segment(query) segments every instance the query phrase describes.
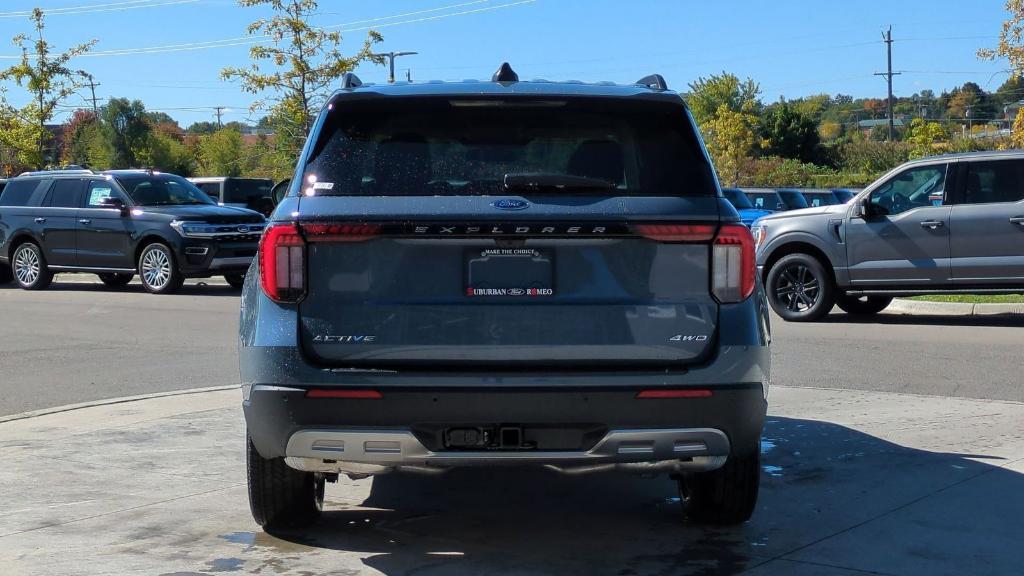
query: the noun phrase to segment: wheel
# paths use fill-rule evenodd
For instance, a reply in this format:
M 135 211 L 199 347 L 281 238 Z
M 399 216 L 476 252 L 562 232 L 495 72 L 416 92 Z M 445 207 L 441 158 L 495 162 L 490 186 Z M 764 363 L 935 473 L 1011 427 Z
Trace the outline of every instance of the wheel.
M 14 277 L 12 269 L 8 265 L 4 264 L 0 264 L 0 285 L 9 283 L 13 281 Z
M 724 466 L 712 471 L 687 474 L 678 479 L 680 498 L 684 514 L 687 519 L 700 523 L 720 525 L 738 524 L 749 520 L 754 510 L 757 500 L 761 470 L 760 470 L 759 446 L 748 456 L 738 456 L 730 455 Z
M 773 265 L 769 272 L 766 283 L 769 303 L 774 311 L 785 320 L 795 322 L 816 321 L 828 314 L 835 302 L 835 290 L 830 276 L 820 261 L 813 256 L 801 252 L 785 256 Z
M 151 293 L 158 294 L 172 293 L 178 290 L 184 281 L 184 277 L 177 268 L 174 256 L 169 247 L 161 243 L 153 243 L 146 246 L 140 254 L 138 262 L 138 273 L 145 289 Z
M 235 274 L 225 274 L 224 277 L 228 284 L 234 289 L 239 290 L 243 288 L 245 277 L 245 273 L 237 273 Z
M 873 296 L 859 297 L 844 295 L 839 295 L 836 299 L 836 305 L 845 312 L 850 315 L 863 316 L 869 316 L 874 315 L 882 311 L 892 302 L 893 298 L 891 297 Z
M 45 259 L 39 246 L 30 241 L 17 246 L 12 258 L 12 268 L 15 280 L 21 288 L 28 290 L 41 290 L 47 288 L 52 282 L 53 274 L 47 267 Z
M 308 524 L 317 518 L 322 511 L 325 486 L 325 478 L 323 474 L 297 471 L 287 466 L 282 458 L 267 459 L 260 455 L 247 434 L 247 474 L 250 509 L 255 522 L 264 528 L 297 527 Z
M 120 288 L 129 284 L 134 277 L 134 274 L 130 273 L 102 273 L 98 275 L 100 279 L 106 286 L 114 288 Z

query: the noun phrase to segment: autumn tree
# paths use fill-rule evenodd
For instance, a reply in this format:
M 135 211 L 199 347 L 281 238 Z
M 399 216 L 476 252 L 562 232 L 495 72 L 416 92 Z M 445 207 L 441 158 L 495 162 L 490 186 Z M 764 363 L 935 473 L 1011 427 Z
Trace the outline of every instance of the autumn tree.
M 916 118 L 911 121 L 908 131 L 906 140 L 911 146 L 910 157 L 915 158 L 936 154 L 938 146 L 949 141 L 950 135 L 947 129 L 937 122 L 930 122 L 920 118 Z
M 697 123 L 701 125 L 715 118 L 723 105 L 730 111 L 740 113 L 757 113 L 761 105 L 759 98 L 760 92 L 759 85 L 750 78 L 744 81 L 732 74 L 724 72 L 720 75 L 712 75 L 708 77 L 701 77 L 689 85 L 689 93 L 684 96 Z
M 243 160 L 244 141 L 241 133 L 232 128 L 226 128 L 201 137 L 199 145 L 199 155 L 200 165 L 203 173 L 220 176 L 236 177 L 242 175 L 244 167 Z
M 752 156 L 757 139 L 756 130 L 757 117 L 748 111 L 733 111 L 726 103 L 722 103 L 711 119 L 705 122 L 702 128 L 708 150 L 712 156 L 720 178 L 725 185 L 736 186 L 740 179 L 742 167 L 745 161 Z
M 1003 22 L 996 48 L 983 48 L 978 51 L 978 56 L 983 59 L 994 60 L 998 58 L 1004 58 L 1009 61 L 1011 79 L 1020 79 L 1024 74 L 1024 0 L 1006 0 L 1005 8 L 1008 13 L 1007 19 Z M 1024 147 L 1024 115 L 1018 112 L 1012 125 L 1010 141 L 1010 145 L 1016 148 Z
M 243 90 L 259 96 L 251 110 L 268 109 L 273 117 L 278 144 L 290 152 L 292 158 L 298 154 L 315 118 L 326 98 L 344 73 L 349 72 L 364 61 L 380 61 L 371 51 L 372 45 L 382 40 L 381 35 L 371 29 L 358 51 L 350 56 L 343 55 L 339 48 L 342 38 L 340 32 L 313 25 L 310 21 L 317 17 L 318 4 L 317 0 L 239 0 L 240 6 L 270 8 L 272 16 L 257 20 L 248 26 L 248 34 L 267 36 L 268 42 L 254 45 L 250 50 L 251 66 L 222 69 L 221 78 L 239 81 Z
M 4 93 L 0 90 L 0 116 L 5 119 L 0 125 L 0 143 L 16 150 L 24 163 L 41 167 L 45 162 L 44 153 L 47 140 L 52 137 L 44 126 L 52 119 L 58 106 L 84 86 L 85 72 L 71 70 L 69 64 L 72 59 L 89 51 L 96 40 L 74 46 L 63 52 L 54 53 L 54 47 L 44 38 L 45 24 L 43 10 L 34 8 L 30 17 L 35 30 L 34 38 L 24 34 L 15 35 L 13 42 L 21 51 L 20 61 L 0 72 L 0 81 L 12 81 L 29 92 L 32 98 L 30 103 L 18 110 L 7 101 Z

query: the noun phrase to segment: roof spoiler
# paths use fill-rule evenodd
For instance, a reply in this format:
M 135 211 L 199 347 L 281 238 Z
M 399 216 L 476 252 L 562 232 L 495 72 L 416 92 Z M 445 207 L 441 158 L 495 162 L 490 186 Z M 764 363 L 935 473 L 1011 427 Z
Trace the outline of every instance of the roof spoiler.
M 660 91 L 668 91 L 668 86 L 663 76 L 659 74 L 653 74 L 644 77 L 637 81 L 636 84 Z

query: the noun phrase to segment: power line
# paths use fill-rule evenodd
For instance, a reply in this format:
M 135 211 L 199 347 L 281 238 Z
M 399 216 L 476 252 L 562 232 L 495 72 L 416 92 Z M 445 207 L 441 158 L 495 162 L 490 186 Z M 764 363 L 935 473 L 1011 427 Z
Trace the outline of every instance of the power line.
M 128 1 L 60 8 L 42 9 L 46 16 L 77 15 L 104 12 L 124 11 L 133 9 L 161 7 L 196 3 L 201 0 L 165 0 L 161 2 L 155 2 L 155 0 L 128 0 Z M 31 16 L 33 11 L 14 11 L 10 12 L 0 12 L 0 18 L 22 18 Z

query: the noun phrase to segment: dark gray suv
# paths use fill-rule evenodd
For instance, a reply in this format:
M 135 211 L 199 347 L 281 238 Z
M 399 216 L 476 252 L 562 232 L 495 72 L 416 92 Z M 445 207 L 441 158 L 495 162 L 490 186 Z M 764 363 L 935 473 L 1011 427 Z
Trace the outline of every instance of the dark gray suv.
M 435 472 L 458 466 L 537 465 L 572 473 L 614 470 L 670 474 L 679 479 L 686 516 L 713 523 L 740 523 L 751 516 L 758 490 L 759 448 L 769 377 L 768 308 L 755 273 L 753 239 L 721 194 L 707 154 L 683 101 L 656 76 L 630 86 L 519 81 L 506 65 L 491 82 L 362 85 L 351 75 L 329 100 L 309 136 L 289 192 L 274 212 L 242 294 L 240 364 L 248 438 L 249 499 L 255 521 L 269 528 L 308 521 L 322 509 L 324 482 L 394 471 Z
M 872 184 L 847 204 L 806 209 L 768 216 L 757 221 L 752 230 L 758 245 L 757 262 L 763 276 L 771 306 L 782 318 L 792 321 L 819 320 L 836 305 L 851 314 L 874 314 L 884 309 L 894 296 L 944 293 L 995 294 L 1024 293 L 1024 151 L 963 154 L 926 158 L 902 165 Z

